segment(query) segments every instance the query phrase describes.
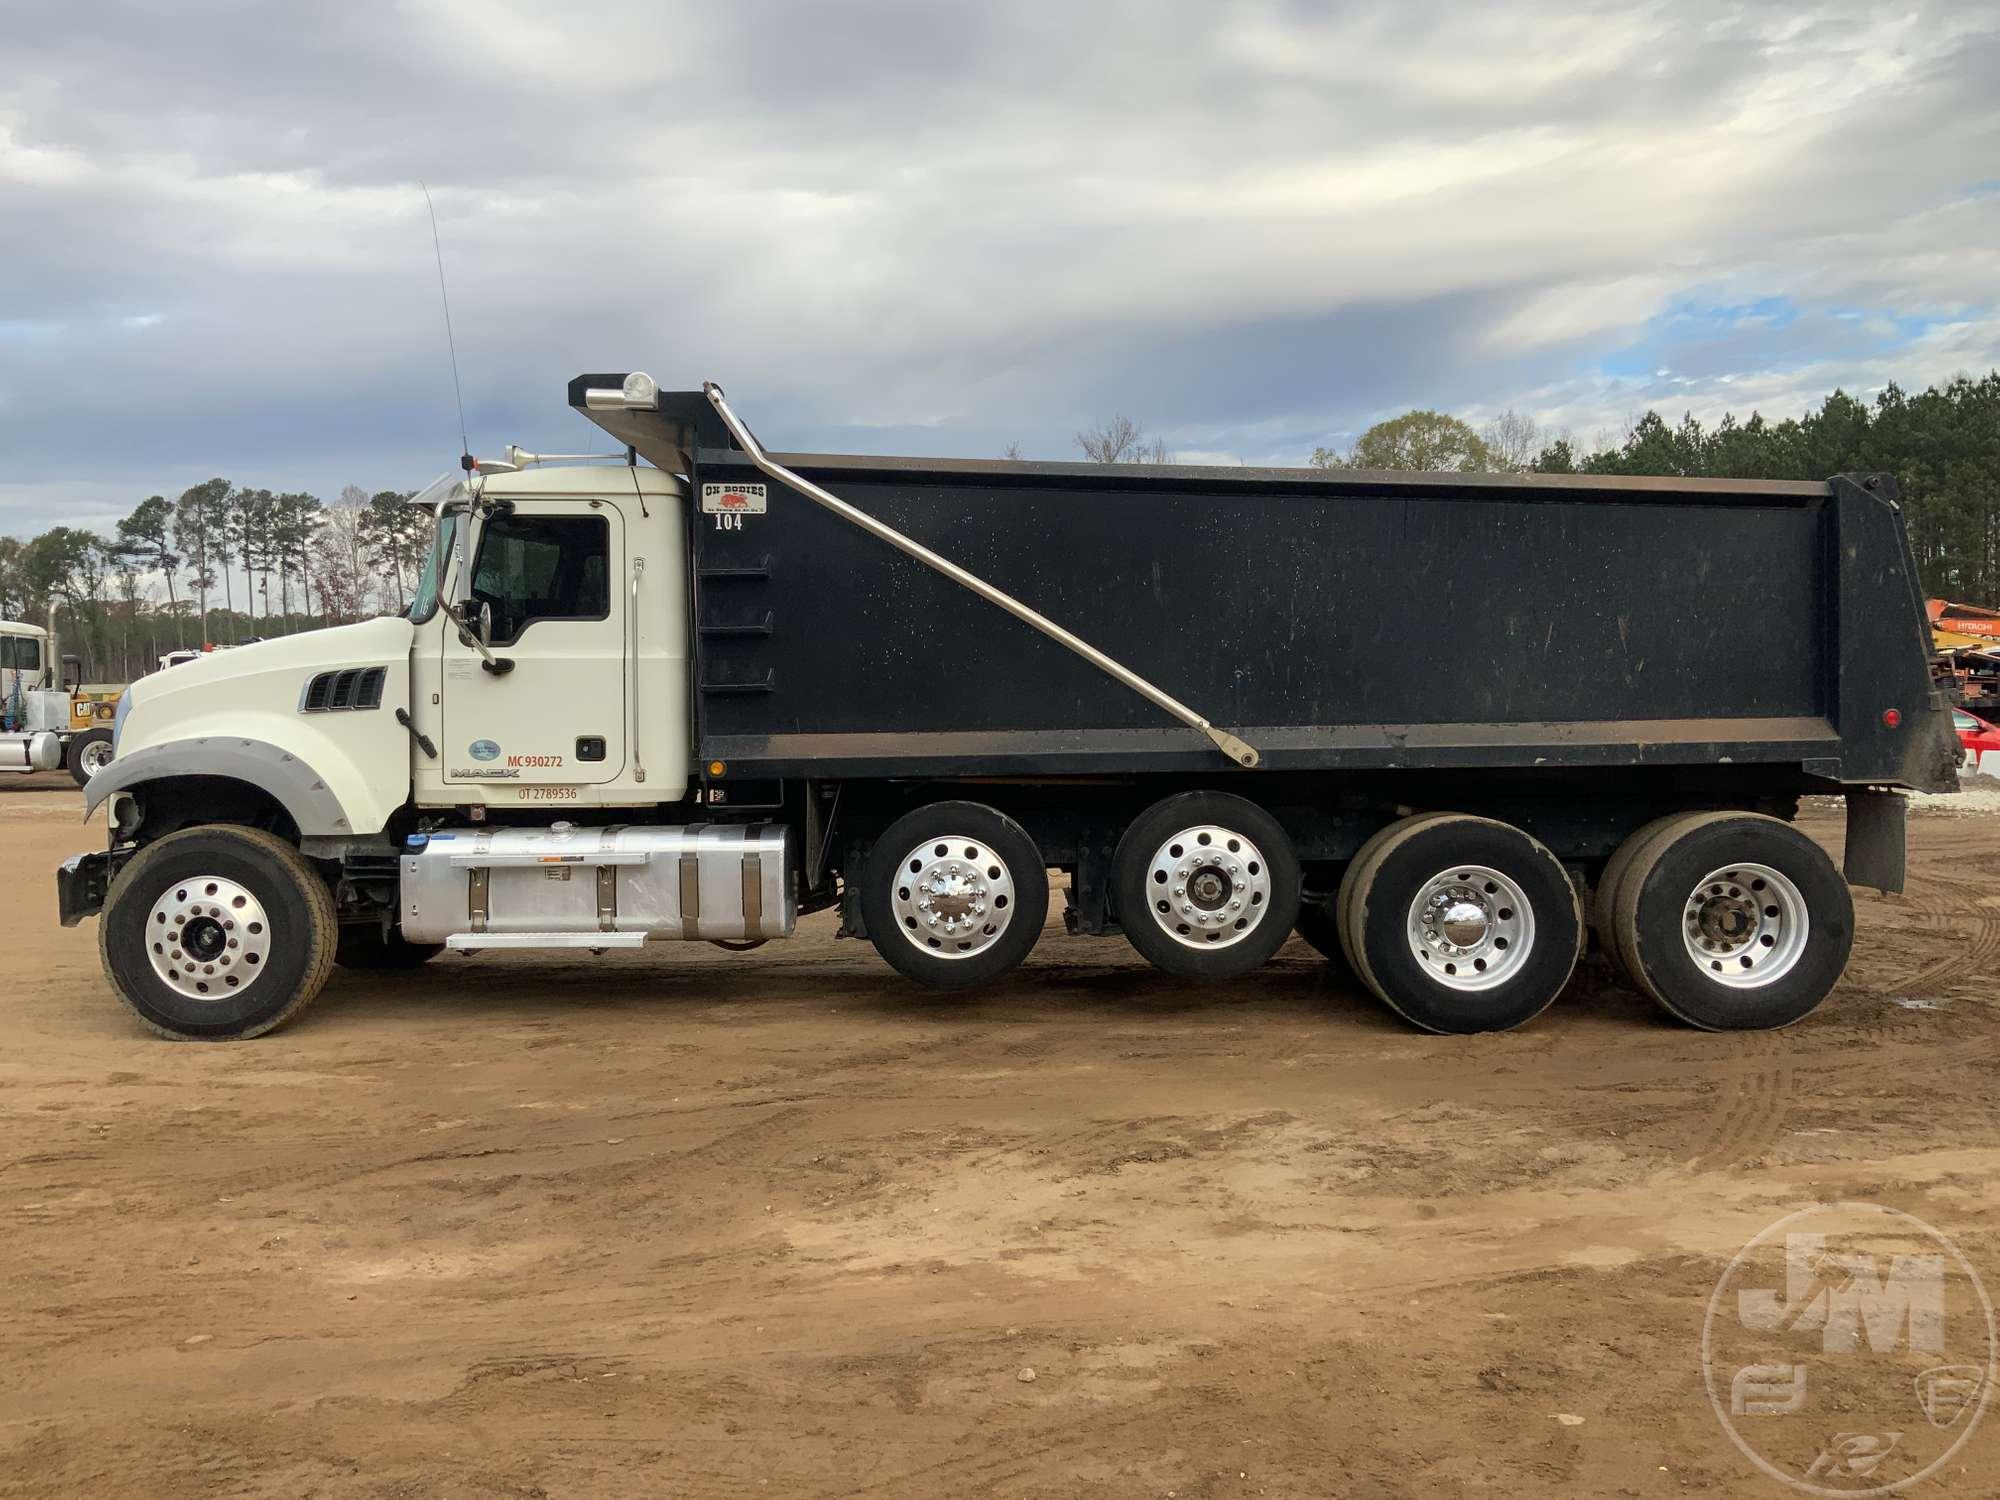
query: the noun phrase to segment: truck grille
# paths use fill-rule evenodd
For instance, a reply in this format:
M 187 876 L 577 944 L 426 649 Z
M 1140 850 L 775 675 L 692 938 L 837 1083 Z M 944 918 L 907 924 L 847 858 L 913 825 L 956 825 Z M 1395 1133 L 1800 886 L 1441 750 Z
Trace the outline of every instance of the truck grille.
M 300 701 L 300 712 L 344 711 L 380 708 L 386 674 L 385 666 L 363 667 L 318 673 L 308 682 Z

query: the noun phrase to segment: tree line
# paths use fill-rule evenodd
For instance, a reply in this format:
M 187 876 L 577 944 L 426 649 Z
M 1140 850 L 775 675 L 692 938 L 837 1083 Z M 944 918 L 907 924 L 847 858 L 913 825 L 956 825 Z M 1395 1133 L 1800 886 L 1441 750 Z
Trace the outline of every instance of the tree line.
M 1481 429 L 1438 411 L 1414 411 L 1374 425 L 1346 449 L 1317 448 L 1311 460 L 1318 467 L 1821 480 L 1840 473 L 1885 472 L 1895 477 L 1925 593 L 2000 608 L 2000 370 L 1977 379 L 1964 375 L 1913 395 L 1893 383 L 1867 403 L 1838 390 L 1803 416 L 1772 422 L 1755 411 L 1744 421 L 1729 413 L 1711 427 L 1689 413 L 1676 425 L 1650 409 L 1617 438 L 1583 449 L 1567 434 L 1547 431 L 1511 410 Z
M 1925 593 L 1988 607 L 2000 607 L 2000 370 L 1978 379 L 1963 375 L 1914 395 L 1892 383 L 1868 403 L 1837 390 L 1804 415 L 1772 422 L 1754 411 L 1744 420 L 1729 413 L 1711 427 L 1689 413 L 1677 425 L 1650 409 L 1616 438 L 1602 437 L 1589 448 L 1511 409 L 1480 427 L 1441 411 L 1414 410 L 1372 425 L 1347 447 L 1318 447 L 1309 462 L 1321 469 L 1630 475 L 1819 480 L 1843 473 L 1885 472 L 1895 477 Z M 1165 444 L 1122 415 L 1075 436 L 1087 460 L 1110 463 L 1172 462 Z
M 26 541 L 0 536 L 0 618 L 47 624 L 53 612 L 64 652 L 81 656 L 86 681 L 124 681 L 153 668 L 159 656 L 177 648 L 232 644 L 403 610 L 427 541 L 432 519 L 407 504 L 409 493 L 387 490 L 369 494 L 350 484 L 330 506 L 312 494 L 239 486 L 219 476 L 190 487 L 174 500 L 155 494 L 141 501 L 107 533 L 59 524 Z

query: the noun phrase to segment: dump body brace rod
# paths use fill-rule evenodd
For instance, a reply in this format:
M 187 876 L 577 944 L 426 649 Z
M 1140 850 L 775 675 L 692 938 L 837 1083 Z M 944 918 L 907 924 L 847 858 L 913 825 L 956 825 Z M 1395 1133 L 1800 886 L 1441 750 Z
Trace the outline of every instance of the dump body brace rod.
M 1252 769 L 1261 761 L 1258 751 L 1234 733 L 1216 727 L 1180 701 L 1015 598 L 770 458 L 727 404 L 721 386 L 709 380 L 703 388 L 707 398 L 750 462 L 766 475 L 1007 612 L 1080 657 L 1185 724 L 1205 735 L 1233 762 Z

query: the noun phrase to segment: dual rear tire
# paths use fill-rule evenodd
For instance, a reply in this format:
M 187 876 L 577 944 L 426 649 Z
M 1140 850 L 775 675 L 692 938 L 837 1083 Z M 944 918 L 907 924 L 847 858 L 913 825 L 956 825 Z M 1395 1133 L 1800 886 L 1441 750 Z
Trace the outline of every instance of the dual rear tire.
M 1552 852 L 1520 829 L 1494 820 L 1455 814 L 1428 814 L 1404 819 L 1380 831 L 1358 851 L 1344 878 L 1334 907 L 1341 950 L 1358 978 L 1405 1021 L 1431 1032 L 1464 1033 L 1509 1029 L 1540 1015 L 1564 987 L 1580 955 L 1585 928 L 1577 888 Z
M 1708 1030 L 1773 1029 L 1793 1024 L 1816 1008 L 1840 979 L 1853 947 L 1853 903 L 1844 879 L 1820 846 L 1788 823 L 1755 813 L 1717 812 L 1665 817 L 1640 829 L 1613 855 L 1598 889 L 1594 912 L 1600 944 L 1621 979 L 1686 1023 Z

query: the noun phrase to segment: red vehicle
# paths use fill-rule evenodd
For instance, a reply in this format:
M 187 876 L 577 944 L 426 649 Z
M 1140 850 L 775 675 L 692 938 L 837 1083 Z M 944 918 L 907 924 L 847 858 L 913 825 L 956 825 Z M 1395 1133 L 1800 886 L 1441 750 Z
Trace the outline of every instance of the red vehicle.
M 2000 727 L 1959 709 L 1953 709 L 1953 721 L 1962 751 L 1961 772 L 1965 774 L 1981 774 L 2000 778 Z

